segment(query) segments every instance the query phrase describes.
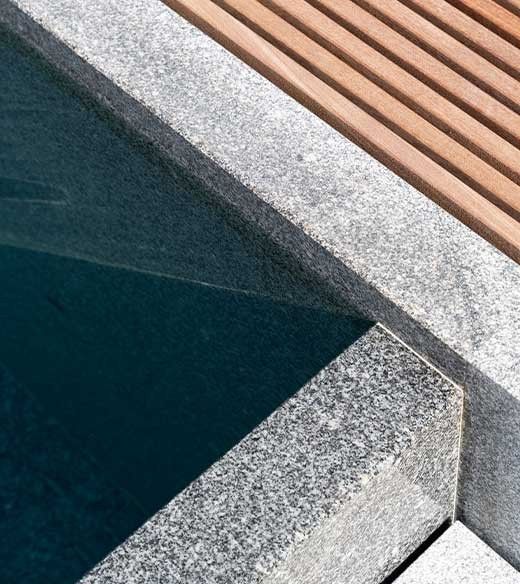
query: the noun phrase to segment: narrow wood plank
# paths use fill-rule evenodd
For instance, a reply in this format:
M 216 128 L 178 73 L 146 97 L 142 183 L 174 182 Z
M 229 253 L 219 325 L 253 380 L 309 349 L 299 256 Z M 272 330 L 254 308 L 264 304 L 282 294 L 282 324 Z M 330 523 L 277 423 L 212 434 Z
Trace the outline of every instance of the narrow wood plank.
M 404 3 L 441 28 L 505 71 L 516 79 L 520 79 L 520 49 L 501 37 L 460 10 L 444 0 L 403 0 Z
M 273 12 L 261 4 L 250 0 L 215 0 L 215 3 L 227 9 L 261 35 L 331 86 L 363 108 L 413 145 L 470 185 L 478 192 L 516 219 L 520 221 L 520 186 L 509 179 L 405 105 Z
M 351 0 L 308 0 L 315 6 L 349 30 L 353 32 L 415 76 L 431 86 L 435 90 L 484 123 L 517 146 L 520 146 L 520 115 L 505 106 L 473 83 L 457 73 L 365 10 L 358 6 Z
M 518 113 L 520 109 L 518 98 L 520 94 L 520 83 L 454 38 L 397 0 L 356 0 L 357 3 L 396 29 L 415 43 L 424 48 L 460 73 L 465 76 Z
M 519 223 L 374 118 L 304 68 L 232 16 L 209 0 L 165 0 L 167 4 L 224 45 L 237 55 L 347 136 L 355 140 L 378 158 L 477 231 L 488 238 L 517 261 L 520 261 L 520 232 Z
M 502 138 L 471 116 L 376 50 L 304 0 L 259 0 L 266 6 L 281 16 L 311 38 L 345 61 L 438 127 L 513 180 L 520 183 L 520 150 Z
M 491 0 L 451 0 L 453 4 L 477 20 L 508 40 L 515 45 L 520 47 L 520 17 L 512 11 Z M 519 3 L 515 0 L 509 0 L 510 3 L 518 9 Z

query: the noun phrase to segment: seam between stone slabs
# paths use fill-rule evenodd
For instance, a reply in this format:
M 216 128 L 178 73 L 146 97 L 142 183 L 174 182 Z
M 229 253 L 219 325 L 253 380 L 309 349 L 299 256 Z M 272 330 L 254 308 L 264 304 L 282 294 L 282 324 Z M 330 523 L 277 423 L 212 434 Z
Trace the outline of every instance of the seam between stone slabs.
M 274 241 L 335 290 L 339 297 L 353 299 L 370 318 L 384 323 L 456 381 L 467 386 L 472 397 L 465 412 L 477 436 L 476 425 L 484 427 L 489 451 L 497 433 L 511 431 L 517 422 L 503 410 L 489 430 L 474 400 L 490 393 L 520 401 L 520 342 L 520 267 L 339 134 L 157 0 L 90 0 L 84 3 L 73 0 L 0 0 L 0 18 L 109 108 L 179 164 L 190 168 L 248 223 L 260 226 Z M 471 460 L 463 465 L 467 471 L 482 453 L 493 460 L 499 457 L 496 451 L 490 454 L 472 439 Z M 511 457 L 507 464 L 510 493 L 520 499 L 512 479 L 520 473 L 520 465 Z M 479 518 L 478 500 L 472 499 L 465 512 Z M 492 496 L 502 498 L 499 476 Z M 507 496 L 497 517 L 507 515 Z M 488 496 L 478 489 L 478 498 Z
M 397 340 L 401 344 L 405 346 L 409 351 L 426 364 L 429 368 L 433 369 L 436 373 L 442 377 L 447 381 L 458 388 L 463 392 L 463 387 L 461 384 L 457 383 L 438 367 L 436 366 L 423 355 L 419 353 L 386 326 L 382 322 L 377 324 L 388 334 Z
M 463 387 L 461 389 L 462 398 L 461 402 L 458 429 L 457 462 L 457 469 L 454 493 L 453 509 L 452 518 L 451 517 L 452 523 L 456 521 L 457 517 L 459 494 L 459 489 L 461 481 L 462 465 L 462 450 L 464 426 L 464 420 L 466 405 L 466 393 Z

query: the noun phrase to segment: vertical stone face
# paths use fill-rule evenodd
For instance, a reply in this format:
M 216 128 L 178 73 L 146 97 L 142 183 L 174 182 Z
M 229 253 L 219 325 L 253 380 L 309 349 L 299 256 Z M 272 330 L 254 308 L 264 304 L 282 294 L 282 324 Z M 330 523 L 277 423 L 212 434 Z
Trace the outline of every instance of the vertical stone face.
M 340 508 L 334 516 L 324 522 L 266 582 L 280 584 L 318 584 L 325 582 L 341 584 L 370 583 L 378 584 L 415 550 L 442 522 L 451 519 L 455 497 L 458 427 L 460 420 L 460 407 L 450 407 L 440 416 L 426 424 L 424 430 L 417 432 L 411 445 L 363 486 L 362 491 Z
M 224 457 L 185 490 L 86 577 L 84 583 L 134 583 L 150 581 L 184 583 L 297 583 L 342 582 L 377 583 L 402 562 L 433 530 L 452 517 L 455 493 L 461 399 L 460 391 L 377 326 L 339 356 Z
M 489 584 L 520 584 L 520 574 L 466 527 L 461 522 L 456 522 L 397 579 L 396 584 L 474 584 L 478 582 Z
M 465 410 L 464 439 L 462 443 L 461 472 L 458 506 L 458 516 L 465 524 L 504 558 L 516 567 L 520 567 L 520 475 L 518 438 L 520 434 L 520 400 L 489 383 L 486 387 L 472 386 L 468 392 Z

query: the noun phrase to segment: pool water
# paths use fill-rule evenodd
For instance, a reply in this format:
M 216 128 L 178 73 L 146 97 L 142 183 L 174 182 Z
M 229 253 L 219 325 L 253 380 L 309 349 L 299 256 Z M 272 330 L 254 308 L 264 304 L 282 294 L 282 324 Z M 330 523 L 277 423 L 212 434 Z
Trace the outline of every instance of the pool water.
M 259 235 L 247 230 L 214 203 L 211 191 L 161 158 L 89 104 L 77 92 L 0 30 L 0 93 L 0 363 L 0 581 L 10 583 L 71 584 L 233 446 L 319 370 L 366 331 L 371 325 L 325 303 L 325 293 Z

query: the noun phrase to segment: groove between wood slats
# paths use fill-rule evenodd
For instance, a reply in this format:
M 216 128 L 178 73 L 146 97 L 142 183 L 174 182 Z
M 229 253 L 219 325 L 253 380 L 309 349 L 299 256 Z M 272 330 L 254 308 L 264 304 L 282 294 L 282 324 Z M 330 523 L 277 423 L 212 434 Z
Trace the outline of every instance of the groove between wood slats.
M 515 45 L 520 47 L 520 16 L 516 15 L 513 11 L 508 10 L 498 3 L 491 0 L 451 0 L 451 3 L 462 10 L 475 19 L 508 40 Z M 510 4 L 519 9 L 517 0 L 510 0 Z
M 516 219 L 520 220 L 520 186 L 509 179 L 399 101 L 285 21 L 260 3 L 249 0 L 213 0 L 216 4 L 226 9 L 253 30 L 283 51 L 329 85 L 348 98 L 441 165 L 466 182 L 478 192 Z
M 450 4 L 445 0 L 402 0 L 408 7 L 414 10 L 443 30 L 487 59 L 510 75 L 518 80 L 520 76 L 520 49 L 516 47 L 483 25 Z
M 355 0 L 359 5 L 372 13 L 416 44 L 426 50 L 494 96 L 516 112 L 520 112 L 520 105 L 517 100 L 520 93 L 520 82 L 502 71 L 473 51 L 397 0 Z
M 497 3 L 507 10 L 508 10 L 515 15 L 520 17 L 520 0 L 497 0 Z
M 520 182 L 520 150 L 496 134 L 487 127 L 387 58 L 304 0 L 259 0 L 264 4 L 318 43 L 343 60 L 429 121 L 478 155 L 513 180 Z
M 350 0 L 309 0 L 309 3 L 318 8 L 341 25 L 358 36 L 407 71 L 430 86 L 442 95 L 475 117 L 515 145 L 520 147 L 520 116 L 450 68 L 373 16 Z
M 306 69 L 209 0 L 166 0 L 168 4 L 209 34 L 323 118 L 333 126 L 358 143 L 398 173 L 486 237 L 516 260 L 520 261 L 520 224 L 471 188 L 348 99 L 319 79 Z

